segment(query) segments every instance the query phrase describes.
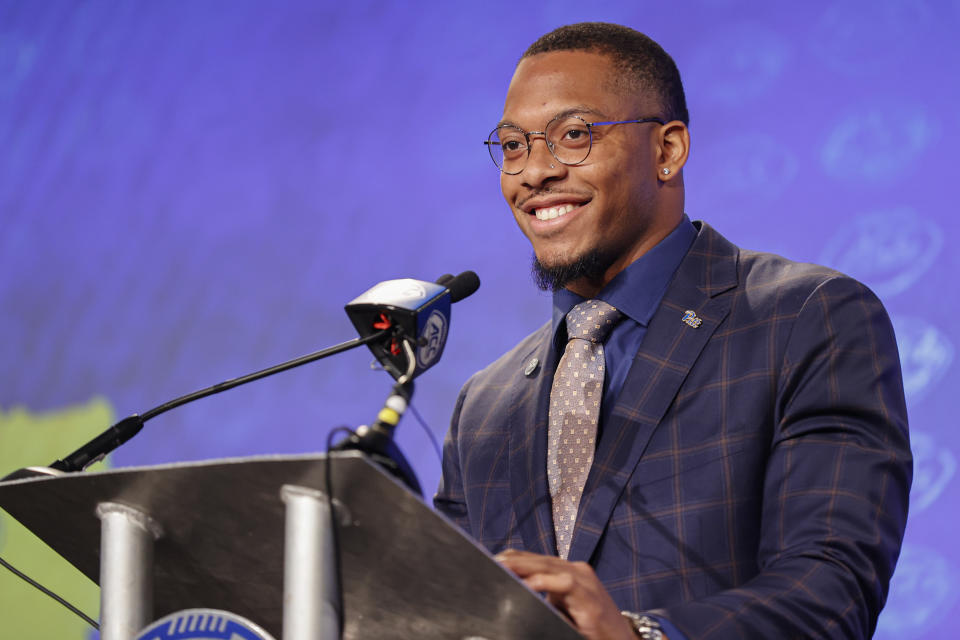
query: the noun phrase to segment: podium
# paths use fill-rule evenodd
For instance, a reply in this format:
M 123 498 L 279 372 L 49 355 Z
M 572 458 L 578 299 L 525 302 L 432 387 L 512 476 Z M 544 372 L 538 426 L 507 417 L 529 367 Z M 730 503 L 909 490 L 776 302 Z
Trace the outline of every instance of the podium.
M 582 638 L 564 617 L 494 561 L 490 554 L 377 466 L 355 452 L 329 455 L 267 456 L 31 478 L 0 483 L 0 506 L 101 587 L 102 638 L 131 638 L 149 622 L 177 611 L 199 607 L 225 610 L 251 620 L 278 639 L 304 640 L 327 636 L 317 626 L 338 604 L 327 599 L 330 578 L 341 583 L 342 638 L 521 639 L 543 637 L 561 640 Z M 327 464 L 334 507 L 331 519 L 326 496 Z M 332 521 L 336 549 L 329 535 Z

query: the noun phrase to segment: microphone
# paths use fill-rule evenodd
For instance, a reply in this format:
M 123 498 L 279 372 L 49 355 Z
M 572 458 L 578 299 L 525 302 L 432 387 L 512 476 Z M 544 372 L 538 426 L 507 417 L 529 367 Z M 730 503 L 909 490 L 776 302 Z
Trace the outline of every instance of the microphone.
M 378 331 L 390 330 L 389 340 L 368 343 L 371 351 L 387 372 L 397 380 L 406 382 L 420 375 L 439 361 L 446 342 L 450 320 L 450 305 L 471 295 L 480 287 L 479 277 L 472 271 L 466 271 L 458 275 L 444 274 L 434 283 L 412 279 L 400 279 L 381 282 L 359 296 L 345 306 L 346 313 L 362 338 Z
M 480 282 L 475 272 L 466 271 L 458 275 L 443 274 L 433 283 L 410 279 L 390 280 L 378 284 L 345 306 L 348 315 L 361 336 L 377 331 L 390 333 L 389 340 L 367 343 L 376 358 L 397 381 L 384 405 L 371 425 L 363 425 L 332 448 L 336 451 L 359 450 L 401 480 L 417 495 L 422 496 L 422 490 L 413 469 L 393 440 L 394 431 L 407 408 L 413 393 L 413 379 L 438 361 L 445 345 L 450 318 L 450 305 L 471 295 L 479 288 Z
M 469 270 L 461 273 L 445 283 L 451 295 L 451 302 L 455 303 L 460 301 L 476 292 L 479 288 L 480 284 L 479 278 L 475 272 Z

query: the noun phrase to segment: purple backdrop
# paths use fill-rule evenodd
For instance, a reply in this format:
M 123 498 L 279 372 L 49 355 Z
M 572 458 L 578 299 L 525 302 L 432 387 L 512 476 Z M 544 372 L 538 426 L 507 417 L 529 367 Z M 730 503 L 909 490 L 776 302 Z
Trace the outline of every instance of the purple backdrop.
M 589 9 L 581 2 L 397 3 L 231 2 L 5 1 L 0 9 L 0 462 L 47 463 L 15 457 L 25 433 L 3 429 L 13 415 L 43 416 L 104 398 L 115 417 L 146 410 L 174 396 L 354 337 L 342 305 L 380 280 L 476 269 L 484 283 L 479 293 L 455 307 L 444 361 L 420 378 L 414 403 L 441 439 L 460 383 L 549 317 L 549 296 L 535 292 L 528 275 L 529 251 L 499 193 L 497 175 L 481 143 L 498 118 L 513 65 L 531 40 L 557 25 L 587 19 L 623 22 L 650 34 L 674 55 L 686 83 L 694 146 L 686 177 L 689 216 L 707 220 L 739 245 L 832 265 L 866 282 L 883 298 L 894 320 L 901 348 L 917 465 L 907 542 L 877 637 L 947 637 L 960 579 L 960 554 L 951 540 L 958 523 L 954 383 L 960 258 L 942 246 L 959 229 L 948 186 L 957 182 L 960 1 L 790 3 L 708 0 L 672 5 L 620 1 Z M 120 466 L 264 453 L 320 451 L 330 427 L 370 422 L 391 385 L 386 373 L 371 370 L 369 353 L 357 351 L 162 415 L 111 460 Z M 408 414 L 398 436 L 429 494 L 436 485 L 440 466 L 425 434 Z M 29 432 L 59 455 L 80 444 L 65 412 L 59 423 Z

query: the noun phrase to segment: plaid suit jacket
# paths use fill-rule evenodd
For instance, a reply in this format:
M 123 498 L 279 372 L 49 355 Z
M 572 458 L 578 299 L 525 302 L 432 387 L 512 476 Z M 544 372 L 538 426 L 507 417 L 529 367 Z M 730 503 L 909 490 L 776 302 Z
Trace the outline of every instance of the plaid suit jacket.
M 899 361 L 892 328 L 881 303 L 865 286 L 835 271 L 737 248 L 703 222 L 652 320 L 608 423 L 603 426 L 579 510 L 569 558 L 590 563 L 616 603 L 625 610 L 651 611 L 668 619 L 690 638 L 865 638 L 873 632 L 899 552 L 905 524 L 912 467 Z M 549 322 L 466 383 L 459 397 L 445 445 L 442 480 L 434 505 L 492 552 L 514 547 L 544 554 L 556 554 L 546 473 L 546 438 L 549 395 L 557 356 L 551 353 Z M 681 321 L 687 309 L 703 320 L 697 329 Z M 530 376 L 524 370 L 533 357 L 543 364 Z

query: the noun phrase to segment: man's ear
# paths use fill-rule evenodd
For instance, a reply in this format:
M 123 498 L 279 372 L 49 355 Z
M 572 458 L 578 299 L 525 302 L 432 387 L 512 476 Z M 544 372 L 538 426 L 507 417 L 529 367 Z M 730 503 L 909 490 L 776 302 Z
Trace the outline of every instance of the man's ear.
M 690 141 L 689 128 L 681 121 L 675 120 L 667 123 L 660 128 L 659 147 L 657 157 L 657 164 L 658 176 L 661 181 L 667 181 L 672 179 L 680 173 L 688 158 L 690 147 Z

